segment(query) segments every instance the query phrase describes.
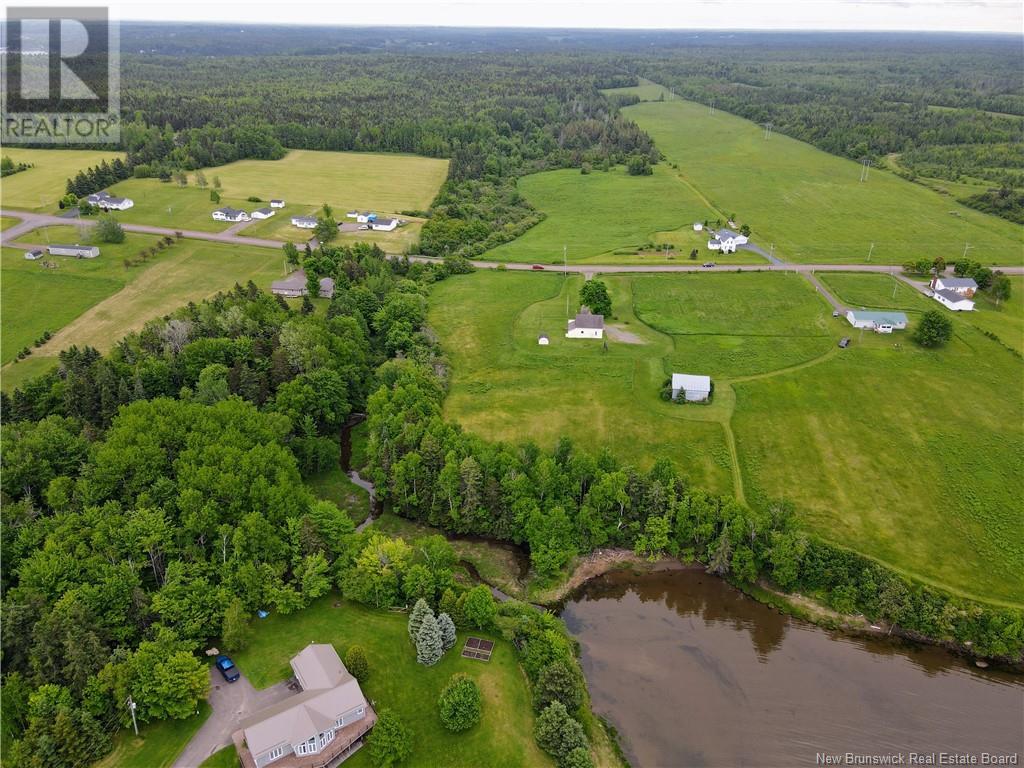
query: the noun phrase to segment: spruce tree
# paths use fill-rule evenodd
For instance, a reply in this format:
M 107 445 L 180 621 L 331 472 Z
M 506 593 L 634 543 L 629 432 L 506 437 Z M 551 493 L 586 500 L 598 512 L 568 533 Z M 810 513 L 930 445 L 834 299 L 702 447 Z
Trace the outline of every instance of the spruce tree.
M 441 634 L 437 621 L 431 612 L 425 616 L 416 638 L 417 654 L 417 662 L 427 666 L 431 666 L 439 661 L 443 654 Z
M 425 618 L 427 615 L 434 616 L 432 610 L 425 600 L 421 598 L 415 604 L 409 616 L 408 623 L 408 629 L 409 635 L 413 642 L 417 642 L 418 634 Z
M 437 620 L 441 635 L 443 649 L 446 651 L 455 645 L 456 639 L 456 629 L 454 623 L 448 614 L 443 612 L 438 615 Z

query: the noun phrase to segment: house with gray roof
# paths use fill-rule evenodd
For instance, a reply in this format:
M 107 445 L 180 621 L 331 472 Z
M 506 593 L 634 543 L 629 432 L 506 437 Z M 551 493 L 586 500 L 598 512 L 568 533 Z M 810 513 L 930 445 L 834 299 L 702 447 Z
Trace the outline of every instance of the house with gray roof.
M 98 246 L 88 245 L 79 245 L 55 244 L 47 246 L 47 250 L 50 255 L 72 256 L 78 258 L 94 258 L 100 255 L 100 250 Z
M 296 227 L 306 229 L 312 229 L 316 228 L 318 221 L 315 216 L 293 216 L 291 219 L 291 224 Z
M 24 256 L 25 260 L 37 260 L 43 257 L 44 253 L 41 249 L 33 249 L 26 252 Z
M 939 291 L 945 290 L 954 292 L 971 299 L 978 289 L 978 285 L 974 279 L 969 277 L 943 277 L 935 277 L 931 282 L 932 290 Z
M 250 217 L 248 213 L 244 211 L 227 206 L 216 210 L 212 214 L 213 219 L 219 221 L 239 222 L 240 221 L 249 221 Z
M 393 231 L 398 225 L 398 220 L 394 218 L 376 218 L 369 222 L 371 229 L 375 231 Z
M 707 247 L 711 250 L 715 250 L 725 253 L 734 253 L 737 247 L 748 243 L 748 238 L 744 235 L 722 228 L 713 233 L 713 237 L 708 242 Z
M 252 219 L 267 219 L 275 215 L 276 211 L 269 207 L 263 207 L 253 211 L 251 215 Z
M 286 699 L 257 712 L 242 722 L 232 737 L 242 768 L 261 768 L 275 764 L 285 768 L 318 768 L 338 765 L 362 746 L 363 739 L 376 722 L 377 716 L 361 690 L 358 682 L 345 667 L 332 645 L 312 643 L 291 659 L 291 666 L 301 691 Z
M 113 196 L 104 190 L 100 192 L 88 195 L 86 200 L 90 205 L 94 205 L 106 210 L 126 210 L 134 206 L 133 199 Z
M 878 333 L 890 333 L 894 330 L 904 330 L 907 326 L 907 316 L 902 312 L 889 310 L 885 311 L 848 310 L 846 317 L 849 323 L 856 328 L 868 329 Z
M 952 311 L 973 311 L 975 306 L 973 299 L 963 293 L 950 289 L 939 289 L 932 292 L 932 297 L 941 304 Z
M 296 298 L 308 295 L 308 287 L 306 273 L 301 269 L 292 273 L 283 280 L 274 281 L 271 285 L 271 293 L 291 298 Z M 320 278 L 318 294 L 320 298 L 333 298 L 335 287 L 334 279 L 328 277 Z
M 580 311 L 575 318 L 568 321 L 567 326 L 566 338 L 589 338 L 598 339 L 603 338 L 604 328 L 604 315 L 593 314 L 588 306 L 581 306 Z

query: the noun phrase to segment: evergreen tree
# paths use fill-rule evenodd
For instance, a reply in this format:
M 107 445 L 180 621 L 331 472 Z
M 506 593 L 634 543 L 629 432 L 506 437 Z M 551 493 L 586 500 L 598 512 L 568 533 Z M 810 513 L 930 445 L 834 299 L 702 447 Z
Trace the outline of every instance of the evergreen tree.
M 580 748 L 587 749 L 589 744 L 581 724 L 569 715 L 562 702 L 554 701 L 537 718 L 534 731 L 534 735 L 538 744 L 561 763 L 575 750 Z
M 551 703 L 557 701 L 563 704 L 569 712 L 576 712 L 582 704 L 583 696 L 582 684 L 579 678 L 568 665 L 561 661 L 555 661 L 543 668 L 534 687 L 534 703 L 537 710 L 542 711 Z
M 352 645 L 346 652 L 344 659 L 345 666 L 352 675 L 361 683 L 365 683 L 369 673 L 369 663 L 364 648 L 359 645 Z
M 430 666 L 438 662 L 444 653 L 440 628 L 432 613 L 428 613 L 425 617 L 416 638 L 417 656 L 418 663 Z
M 441 632 L 442 644 L 444 651 L 446 651 L 455 645 L 456 639 L 456 630 L 454 622 L 448 614 L 441 612 L 437 618 L 438 624 Z
M 453 623 L 457 626 L 461 624 L 463 620 L 462 615 L 457 598 L 453 590 L 450 587 L 445 589 L 443 594 L 439 603 L 439 610 L 443 613 L 449 616 Z
M 411 639 L 416 642 L 420 630 L 427 615 L 433 616 L 433 611 L 425 600 L 421 598 L 415 603 L 413 608 L 409 615 L 408 624 L 408 632 Z

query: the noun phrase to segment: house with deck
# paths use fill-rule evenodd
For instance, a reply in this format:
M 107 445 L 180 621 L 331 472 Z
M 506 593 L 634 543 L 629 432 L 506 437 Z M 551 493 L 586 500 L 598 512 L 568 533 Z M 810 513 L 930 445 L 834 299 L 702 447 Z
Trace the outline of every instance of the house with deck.
M 902 312 L 890 311 L 848 310 L 846 316 L 847 320 L 854 328 L 866 329 L 885 334 L 891 333 L 895 330 L 904 330 L 907 326 L 907 316 Z
M 588 306 L 582 306 L 574 319 L 568 320 L 566 338 L 579 338 L 602 339 L 604 332 L 604 315 L 593 314 Z
M 738 246 L 748 244 L 748 237 L 728 229 L 719 229 L 709 240 L 707 245 L 708 249 L 725 253 L 734 253 Z
M 212 216 L 213 220 L 219 221 L 236 222 L 249 221 L 250 217 L 247 212 L 229 207 L 224 207 L 213 211 Z
M 245 768 L 262 768 L 272 765 L 276 768 L 320 768 L 337 766 L 359 749 L 365 736 L 376 723 L 377 715 L 361 690 L 358 682 L 345 667 L 332 645 L 311 643 L 289 661 L 300 692 L 253 714 L 242 722 L 232 737 L 241 765 Z
M 393 218 L 376 218 L 370 222 L 371 229 L 375 231 L 385 231 L 389 232 L 394 230 L 398 225 L 398 220 Z

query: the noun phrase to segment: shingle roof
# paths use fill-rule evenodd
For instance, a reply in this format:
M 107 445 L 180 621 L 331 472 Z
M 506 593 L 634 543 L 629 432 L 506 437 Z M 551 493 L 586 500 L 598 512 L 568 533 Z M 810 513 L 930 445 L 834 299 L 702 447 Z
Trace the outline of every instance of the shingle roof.
M 576 316 L 573 322 L 573 328 L 603 329 L 604 325 L 604 320 L 603 315 L 595 314 L 591 313 L 588 307 L 581 307 L 581 311 Z
M 943 297 L 951 302 L 971 301 L 971 299 L 953 290 L 945 289 L 940 289 L 935 291 L 935 294 Z
M 258 209 L 253 213 L 273 214 L 275 212 L 271 208 L 267 207 L 263 207 Z
M 875 323 L 903 324 L 907 324 L 907 317 L 904 312 L 889 311 L 849 310 L 856 320 L 860 320 L 871 321 Z
M 673 390 L 695 391 L 702 392 L 710 392 L 711 380 L 709 376 L 703 375 L 696 375 L 673 373 L 672 376 L 671 386 Z
M 947 277 L 941 277 L 939 280 L 945 288 L 954 289 L 960 288 L 967 289 L 977 289 L 978 286 L 976 282 L 973 278 L 963 278 L 955 277 L 951 278 Z

